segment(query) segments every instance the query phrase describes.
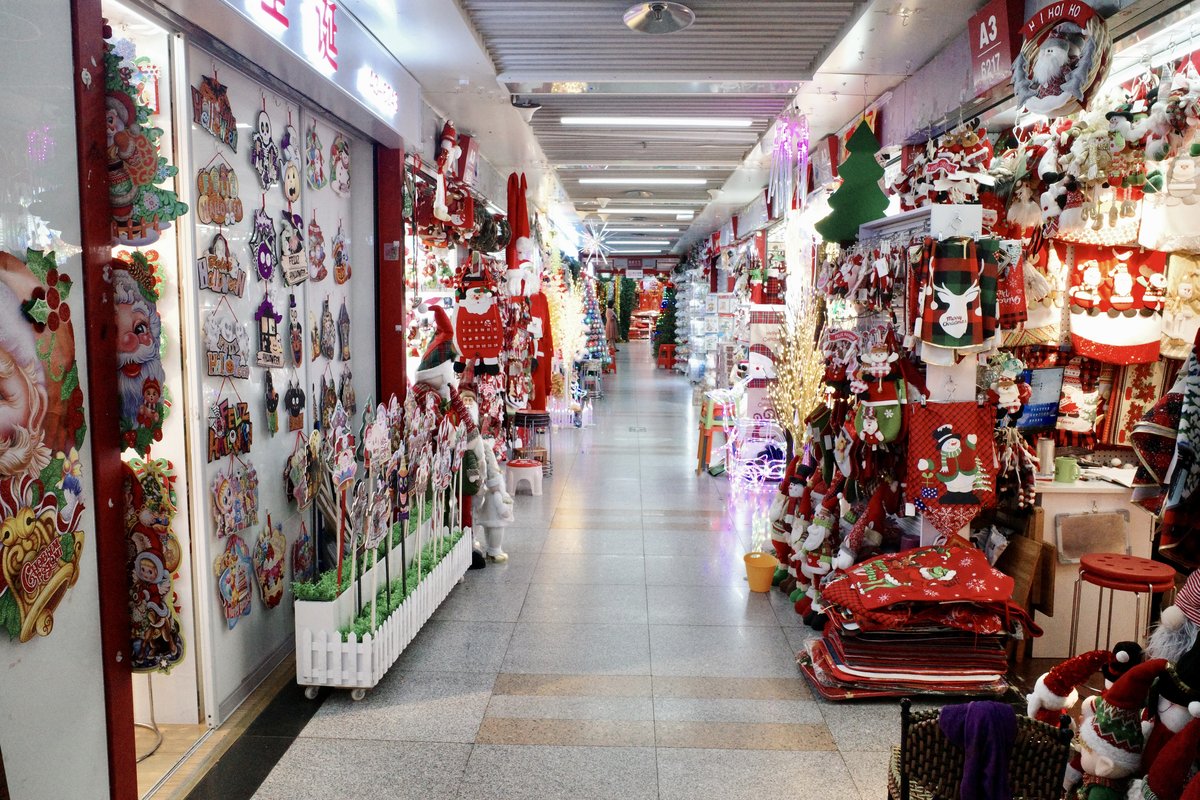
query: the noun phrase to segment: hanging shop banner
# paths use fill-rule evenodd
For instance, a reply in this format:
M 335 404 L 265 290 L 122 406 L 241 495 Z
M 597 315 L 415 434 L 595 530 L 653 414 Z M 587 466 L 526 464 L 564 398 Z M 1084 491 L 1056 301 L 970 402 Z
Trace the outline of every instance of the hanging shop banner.
M 982 95 L 993 88 L 1008 81 L 1019 40 L 1012 34 L 1020 25 L 1023 3 L 1018 0 L 992 0 L 970 19 L 967 27 L 971 56 L 973 85 L 976 96 Z

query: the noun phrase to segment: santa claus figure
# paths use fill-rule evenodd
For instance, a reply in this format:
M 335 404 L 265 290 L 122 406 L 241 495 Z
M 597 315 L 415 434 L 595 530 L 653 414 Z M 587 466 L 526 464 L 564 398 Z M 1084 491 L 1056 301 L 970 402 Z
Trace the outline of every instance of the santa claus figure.
M 1031 76 L 1039 86 L 1038 98 L 1055 98 L 1063 93 L 1063 86 L 1078 61 L 1072 54 L 1071 42 L 1064 34 L 1056 30 L 1044 40 L 1031 69 Z
M 145 425 L 143 419 L 156 424 L 162 420 L 162 386 L 168 378 L 162 367 L 161 350 L 162 321 L 158 316 L 158 309 L 150 299 L 154 294 L 154 277 L 142 266 L 113 261 L 113 300 L 116 311 L 116 361 L 121 369 L 116 376 L 121 394 L 121 411 L 122 429 L 130 429 Z M 143 408 L 149 395 L 153 395 L 158 414 L 148 414 Z
M 458 292 L 458 299 L 453 322 L 455 341 L 459 357 L 454 368 L 460 372 L 465 370 L 467 362 L 476 361 L 476 370 L 479 374 L 496 375 L 500 374 L 499 361 L 503 344 L 503 327 L 494 286 L 484 275 L 467 275 L 463 280 Z
M 37 346 L 33 330 L 20 313 L 18 299 L 4 282 L 0 280 L 0 306 L 4 311 L 0 316 L 0 477 L 36 476 L 50 461 L 50 451 L 44 440 L 45 434 L 43 425 L 48 407 L 45 372 L 37 356 Z
M 537 256 L 535 243 L 531 236 L 526 197 L 528 189 L 524 175 L 511 173 L 508 180 L 508 210 L 512 228 L 512 237 L 506 249 L 506 267 L 507 293 L 513 297 L 533 295 L 541 289 L 535 261 Z

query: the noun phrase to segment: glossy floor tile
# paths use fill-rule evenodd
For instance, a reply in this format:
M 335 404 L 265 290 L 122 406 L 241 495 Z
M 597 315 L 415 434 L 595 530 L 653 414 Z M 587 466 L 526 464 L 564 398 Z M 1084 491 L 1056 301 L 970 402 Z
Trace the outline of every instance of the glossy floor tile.
M 731 493 L 726 478 L 695 473 L 695 390 L 679 375 L 655 370 L 646 343 L 622 347 L 618 375 L 605 377 L 605 397 L 595 403 L 595 427 L 553 431 L 554 474 L 545 478 L 543 496 L 517 495 L 514 522 L 506 534 L 510 561 L 467 573 L 383 681 L 360 702 L 334 690 L 313 715 L 272 734 L 268 723 L 258 727 L 237 756 L 250 762 L 245 780 L 228 779 L 223 798 L 366 797 L 529 800 L 734 800 L 791 794 L 808 800 L 882 798 L 888 747 L 898 738 L 898 711 L 892 703 L 836 705 L 815 699 L 795 666 L 794 653 L 811 636 L 784 595 L 750 593 L 741 555 L 764 541 L 766 498 L 744 498 Z

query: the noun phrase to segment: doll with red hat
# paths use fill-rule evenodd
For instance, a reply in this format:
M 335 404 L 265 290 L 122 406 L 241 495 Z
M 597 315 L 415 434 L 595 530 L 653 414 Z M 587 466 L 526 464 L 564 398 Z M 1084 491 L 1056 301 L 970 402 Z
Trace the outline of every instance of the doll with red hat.
M 1145 714 L 1149 730 L 1143 763 L 1149 768 L 1157 755 L 1178 732 L 1194 718 L 1200 717 L 1200 649 L 1197 645 L 1197 637 L 1200 627 L 1200 573 L 1192 573 L 1176 596 L 1175 604 L 1163 610 L 1159 624 L 1150 635 L 1146 650 L 1147 657 L 1165 659 L 1170 666 L 1152 688 Z
M 1130 786 L 1127 796 L 1129 800 L 1200 800 L 1200 782 L 1193 780 L 1189 781 L 1193 774 L 1193 764 L 1200 756 L 1200 720 L 1193 720 L 1180 730 L 1154 761 L 1144 779 L 1135 780 Z
M 1080 764 L 1083 774 L 1082 784 L 1073 796 L 1077 800 L 1120 800 L 1125 797 L 1131 779 L 1140 774 L 1145 738 L 1142 713 L 1153 683 L 1168 666 L 1164 659 L 1151 659 L 1129 670 L 1091 704 L 1084 704 L 1084 715 L 1079 727 Z

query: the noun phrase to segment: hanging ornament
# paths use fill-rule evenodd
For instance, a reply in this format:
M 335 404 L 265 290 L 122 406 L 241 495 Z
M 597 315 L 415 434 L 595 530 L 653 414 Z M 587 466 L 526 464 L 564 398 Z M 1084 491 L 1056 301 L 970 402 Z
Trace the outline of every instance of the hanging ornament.
M 157 252 L 151 251 L 120 252 L 111 263 L 110 274 L 117 331 L 118 384 L 121 399 L 120 428 L 125 446 L 133 449 L 141 456 L 147 455 L 154 442 L 161 441 L 166 408 L 164 399 L 165 373 L 162 364 L 161 320 L 157 307 L 161 285 L 161 272 L 157 263 Z M 66 292 L 58 291 L 61 315 Z
M 218 468 L 210 484 L 211 506 L 215 533 L 219 539 L 258 524 L 259 486 L 256 470 L 253 466 L 246 466 L 236 461 L 231 461 L 226 468 Z
M 307 529 L 306 525 L 302 520 L 300 533 L 292 547 L 292 576 L 293 582 L 309 582 L 315 577 L 315 568 L 314 547 L 312 538 Z
M 264 190 L 271 188 L 279 183 L 281 158 L 279 148 L 273 139 L 271 119 L 265 109 L 259 112 L 255 134 L 252 140 L 251 163 L 257 174 L 261 185 Z
M 338 395 L 342 405 L 351 416 L 357 413 L 356 395 L 353 383 L 352 374 L 350 368 L 345 366 L 340 377 Z
M 330 176 L 329 183 L 334 192 L 341 197 L 349 197 L 351 188 L 351 154 L 349 141 L 340 131 L 334 137 L 330 150 Z
M 278 242 L 274 222 L 264 208 L 253 211 L 252 230 L 248 242 L 252 260 L 255 266 L 259 280 L 268 282 L 273 278 L 277 264 Z
M 242 222 L 244 207 L 239 195 L 239 182 L 235 171 L 228 163 L 222 154 L 218 153 L 216 157 L 222 162 L 198 170 L 196 177 L 197 201 L 197 215 L 201 223 L 222 226 L 230 226 Z
M 281 171 L 281 186 L 284 197 L 289 204 L 298 203 L 301 193 L 301 182 L 300 173 L 302 160 L 298 133 L 292 125 L 288 124 L 280 141 Z
M 180 605 L 174 586 L 173 576 L 181 564 L 182 550 L 170 527 L 177 510 L 177 497 L 174 489 L 175 471 L 170 462 L 164 459 L 144 461 L 135 458 L 123 465 L 125 484 L 125 522 L 130 563 L 131 669 L 140 672 L 160 671 L 167 672 L 184 658 L 184 643 L 179 615 Z
M 279 252 L 279 260 L 283 273 L 283 278 L 286 285 L 293 286 L 308 280 L 308 271 L 307 256 L 302 229 L 304 224 L 299 214 L 283 211 L 280 217 L 278 248 Z
M 206 289 L 219 294 L 231 294 L 240 298 L 245 290 L 246 273 L 241 267 L 236 257 L 231 252 L 228 241 L 222 233 L 218 232 L 214 236 L 207 250 L 197 261 L 197 271 L 200 290 Z
M 294 294 L 289 294 L 289 336 L 292 359 L 292 366 L 299 367 L 303 362 L 303 328 Z
M 215 76 L 202 76 L 199 86 L 191 88 L 193 122 L 211 134 L 220 142 L 236 152 L 238 137 L 237 125 L 229 100 L 227 87 L 219 82 Z
M 232 404 L 224 398 L 210 404 L 208 415 L 208 462 L 212 462 L 226 456 L 247 454 L 251 448 L 253 429 L 248 404 L 242 400 Z
M 280 523 L 273 523 L 268 513 L 266 524 L 255 543 L 253 554 L 254 571 L 259 586 L 261 598 L 268 609 L 276 607 L 282 599 L 284 591 L 284 563 L 286 556 L 287 543 Z
M 1096 92 L 1104 83 L 1111 65 L 1111 37 L 1106 24 L 1091 6 L 1078 0 L 1056 0 L 1036 12 L 1021 29 L 1023 45 L 1012 65 L 1013 86 L 1018 106 L 1032 113 L 1053 117 L 1065 116 L 1087 108 Z
M 228 628 L 232 630 L 241 618 L 251 613 L 252 571 L 253 567 L 248 547 L 239 535 L 232 535 L 228 538 L 225 550 L 214 560 L 214 575 L 217 580 L 218 594 Z
M 278 368 L 284 365 L 284 357 L 280 326 L 282 315 L 275 311 L 269 295 L 266 295 L 255 312 L 255 319 L 258 324 L 258 347 L 256 357 L 257 366 L 269 368 Z
M 343 297 L 338 318 L 337 327 L 340 357 L 341 361 L 349 361 L 351 357 L 351 323 L 347 305 Z
M 159 142 L 164 132 L 151 123 L 153 108 L 147 105 L 132 77 L 140 71 L 136 65 L 132 43 L 125 39 L 120 50 L 113 41 L 105 41 L 104 63 L 105 67 L 106 153 L 113 238 L 119 243 L 131 246 L 142 246 L 154 243 L 173 220 L 188 212 L 188 205 L 179 201 L 176 192 L 154 185 L 174 178 L 179 171 L 160 155 Z
M 278 432 L 278 408 L 280 399 L 278 394 L 273 385 L 272 373 L 268 370 L 265 377 L 264 389 L 266 414 L 266 425 L 269 436 L 272 436 Z
M 0 626 L 21 643 L 51 633 L 56 608 L 78 579 L 86 532 L 79 524 L 83 513 L 84 473 L 80 457 L 86 429 L 68 297 L 73 284 L 70 278 L 60 274 L 54 253 L 27 249 L 25 262 L 7 253 L 0 253 L 0 358 L 4 364 L 3 419 L 0 425 L 0 587 Z
M 313 121 L 307 129 L 305 139 L 306 161 L 306 181 L 309 189 L 320 190 L 328 183 L 325 166 L 325 155 L 315 121 Z
M 204 333 L 207 363 L 207 375 L 214 377 L 226 377 L 244 379 L 249 378 L 249 338 L 245 329 L 234 315 L 231 309 L 216 308 L 210 313 L 204 324 Z
M 321 429 L 329 432 L 333 425 L 333 416 L 339 402 L 335 383 L 331 376 L 328 380 L 322 375 L 320 387 L 319 410 Z
M 310 309 L 308 313 L 308 321 L 310 337 L 311 359 L 313 362 L 321 356 L 321 339 L 320 326 L 314 312 Z
M 309 279 L 315 282 L 323 281 L 328 273 L 325 264 L 326 254 L 324 244 L 324 237 L 323 232 L 316 219 L 314 210 L 308 226 L 308 241 Z
M 329 305 L 329 299 L 327 295 L 323 301 L 320 329 L 320 354 L 328 359 L 333 360 L 335 356 L 335 323 Z
M 341 220 L 339 220 L 338 229 L 332 244 L 332 255 L 334 267 L 334 281 L 340 285 L 345 284 L 350 279 L 352 271 L 348 251 L 348 246 L 343 232 Z
M 304 426 L 305 394 L 296 382 L 291 382 L 284 396 L 284 406 L 288 416 L 288 428 L 289 432 L 301 431 Z

